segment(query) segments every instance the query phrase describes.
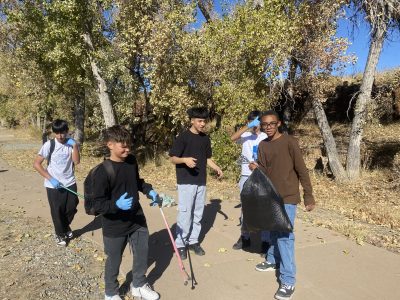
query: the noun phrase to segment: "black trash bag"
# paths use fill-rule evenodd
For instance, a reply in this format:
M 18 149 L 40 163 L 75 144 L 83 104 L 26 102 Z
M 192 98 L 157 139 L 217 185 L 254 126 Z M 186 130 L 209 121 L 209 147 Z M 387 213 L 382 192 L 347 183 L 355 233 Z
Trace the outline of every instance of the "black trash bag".
M 270 231 L 289 232 L 293 232 L 293 227 L 285 210 L 283 201 L 270 180 L 259 168 L 256 168 L 245 183 L 240 195 L 242 204 L 243 220 L 244 230 L 249 231 L 258 231 L 263 230 Z

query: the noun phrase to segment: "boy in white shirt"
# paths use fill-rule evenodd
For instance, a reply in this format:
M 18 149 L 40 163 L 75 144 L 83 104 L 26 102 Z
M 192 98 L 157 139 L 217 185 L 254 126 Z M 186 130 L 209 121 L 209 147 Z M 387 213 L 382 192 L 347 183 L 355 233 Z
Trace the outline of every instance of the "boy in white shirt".
M 57 245 L 66 247 L 68 239 L 72 239 L 73 235 L 70 225 L 77 211 L 77 206 L 79 202 L 78 197 L 74 194 L 61 187 L 63 186 L 76 192 L 77 188 L 74 172 L 74 168 L 80 161 L 80 157 L 78 145 L 72 138 L 68 137 L 68 123 L 64 120 L 57 119 L 52 124 L 52 130 L 55 135 L 54 140 L 49 140 L 44 143 L 34 161 L 33 167 L 45 178 L 44 185 L 47 191 L 48 200 L 50 207 L 52 219 L 54 225 Z M 41 165 L 46 158 L 48 165 L 46 169 Z
M 236 142 L 242 145 L 241 160 L 241 174 L 238 185 L 241 192 L 246 181 L 251 174 L 253 170 L 250 163 L 257 161 L 258 144 L 268 136 L 260 130 L 260 120 L 261 112 L 257 110 L 250 112 L 247 118 L 249 123 L 238 130 L 231 136 L 231 140 Z M 250 235 L 243 227 L 243 219 L 242 221 L 241 236 L 232 248 L 236 250 L 248 248 L 251 244 Z M 268 231 L 261 231 L 261 253 L 265 254 L 269 248 L 270 242 L 270 235 Z

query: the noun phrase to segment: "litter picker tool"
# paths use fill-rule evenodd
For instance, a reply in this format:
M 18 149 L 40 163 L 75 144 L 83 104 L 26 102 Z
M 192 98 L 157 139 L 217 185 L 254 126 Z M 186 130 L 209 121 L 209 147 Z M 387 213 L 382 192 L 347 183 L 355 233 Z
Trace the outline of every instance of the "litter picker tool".
M 62 188 L 73 194 L 74 194 L 79 197 L 83 199 L 84 199 L 84 196 L 83 195 L 76 192 L 62 185 L 61 184 L 61 188 Z
M 240 155 L 236 162 L 239 165 L 245 164 L 249 164 L 250 162 L 250 161 L 246 156 L 242 155 Z
M 195 289 L 194 285 L 197 285 L 197 282 L 194 275 L 192 264 L 190 250 L 188 249 L 188 245 L 186 245 L 188 255 L 190 271 L 191 275 L 191 281 L 192 285 L 191 288 L 192 290 Z
M 158 196 L 157 197 L 158 206 L 159 208 L 163 219 L 170 238 L 171 242 L 173 246 L 174 251 L 178 260 L 178 263 L 184 282 L 185 287 L 187 285 L 189 280 L 191 279 L 184 266 L 182 260 L 180 256 L 173 237 L 169 226 L 163 211 L 162 206 L 161 208 L 162 202 L 162 198 Z

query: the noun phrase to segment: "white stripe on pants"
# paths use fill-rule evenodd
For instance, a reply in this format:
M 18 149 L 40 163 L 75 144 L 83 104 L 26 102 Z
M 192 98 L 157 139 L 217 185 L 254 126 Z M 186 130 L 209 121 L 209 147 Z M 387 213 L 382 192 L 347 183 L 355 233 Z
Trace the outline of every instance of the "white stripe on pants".
M 201 229 L 201 224 L 200 224 L 203 214 L 206 196 L 206 186 L 183 184 L 178 186 L 178 197 L 179 201 L 178 206 L 178 212 L 176 234 L 176 244 L 178 248 L 184 247 L 186 243 L 190 245 L 198 243 L 198 239 Z

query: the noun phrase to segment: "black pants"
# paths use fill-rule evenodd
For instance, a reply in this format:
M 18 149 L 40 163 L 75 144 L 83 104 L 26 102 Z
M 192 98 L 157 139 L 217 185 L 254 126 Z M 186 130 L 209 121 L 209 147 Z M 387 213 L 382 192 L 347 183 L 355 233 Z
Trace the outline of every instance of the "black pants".
M 69 192 L 64 189 L 59 189 L 47 188 L 47 192 L 48 200 L 50 207 L 51 214 L 56 234 L 60 236 L 65 236 L 66 233 L 71 230 L 70 225 L 77 211 L 77 206 L 79 202 L 78 197 L 70 192 Z M 68 188 L 76 192 L 78 187 L 74 184 L 68 187 Z
M 132 277 L 132 283 L 133 287 L 142 287 L 147 281 L 145 274 L 146 274 L 148 266 L 147 264 L 148 258 L 148 248 L 149 234 L 148 229 L 144 227 L 141 227 L 129 235 L 124 237 L 109 237 L 103 236 L 104 250 L 107 257 L 105 264 L 105 295 L 110 296 L 118 295 L 119 285 L 117 278 L 118 276 L 123 253 L 128 242 L 129 243 L 133 254 Z

